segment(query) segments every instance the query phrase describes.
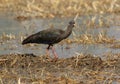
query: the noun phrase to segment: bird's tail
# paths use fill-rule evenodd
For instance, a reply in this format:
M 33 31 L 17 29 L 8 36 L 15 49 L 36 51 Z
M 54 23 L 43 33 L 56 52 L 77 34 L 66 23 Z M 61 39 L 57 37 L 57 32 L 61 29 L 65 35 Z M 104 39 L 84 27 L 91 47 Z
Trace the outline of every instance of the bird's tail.
M 27 38 L 22 41 L 22 45 L 29 43 L 29 39 Z
M 33 36 L 32 35 L 28 37 L 22 41 L 22 45 L 30 43 L 32 43 L 32 38 Z

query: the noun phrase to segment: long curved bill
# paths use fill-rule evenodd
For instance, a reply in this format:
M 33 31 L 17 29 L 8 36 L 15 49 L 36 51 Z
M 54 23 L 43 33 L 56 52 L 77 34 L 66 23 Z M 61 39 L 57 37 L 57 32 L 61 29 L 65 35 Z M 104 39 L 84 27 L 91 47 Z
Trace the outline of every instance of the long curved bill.
M 76 21 L 78 17 L 79 13 L 77 13 L 74 19 L 74 21 Z
M 74 18 L 75 23 L 74 27 L 75 25 L 75 28 L 77 28 L 76 21 L 78 17 L 79 13 L 78 12 Z

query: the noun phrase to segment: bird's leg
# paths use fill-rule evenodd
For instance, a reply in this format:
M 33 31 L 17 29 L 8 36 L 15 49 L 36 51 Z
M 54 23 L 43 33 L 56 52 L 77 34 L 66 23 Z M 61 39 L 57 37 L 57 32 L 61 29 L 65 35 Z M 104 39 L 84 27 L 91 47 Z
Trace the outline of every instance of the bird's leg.
M 55 59 L 58 59 L 58 56 L 56 52 L 55 53 L 55 49 L 52 45 L 52 52 L 54 56 Z
M 50 56 L 49 49 L 50 49 L 50 45 L 49 45 L 46 50 L 47 56 Z
M 49 49 L 46 49 L 46 55 L 49 56 L 50 56 L 49 51 Z

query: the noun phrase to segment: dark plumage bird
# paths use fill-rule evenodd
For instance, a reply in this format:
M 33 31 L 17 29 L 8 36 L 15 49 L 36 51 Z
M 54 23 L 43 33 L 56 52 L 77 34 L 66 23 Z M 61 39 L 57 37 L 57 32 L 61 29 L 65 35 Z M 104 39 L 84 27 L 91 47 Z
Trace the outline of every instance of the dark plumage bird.
M 72 30 L 75 24 L 75 20 L 74 22 L 73 20 L 69 22 L 69 25 L 68 25 L 66 30 L 56 29 L 49 29 L 43 30 L 39 32 L 32 35 L 31 35 L 25 39 L 24 39 L 22 43 L 23 45 L 26 44 L 31 43 L 44 44 L 48 44 L 47 51 L 49 55 L 49 49 L 52 49 L 52 51 L 54 55 L 55 59 L 58 58 L 58 57 L 53 47 L 53 44 L 55 44 L 63 40 L 64 39 L 66 39 L 72 32 Z

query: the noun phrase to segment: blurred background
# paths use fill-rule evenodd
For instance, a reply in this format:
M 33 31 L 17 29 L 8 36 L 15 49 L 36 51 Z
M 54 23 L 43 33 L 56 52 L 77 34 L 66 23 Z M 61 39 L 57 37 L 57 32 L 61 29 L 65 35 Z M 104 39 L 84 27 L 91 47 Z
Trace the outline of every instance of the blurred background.
M 46 18 L 63 17 L 70 17 L 77 14 L 78 12 L 79 14 L 80 15 L 87 15 L 104 14 L 108 14 L 112 13 L 119 14 L 120 10 L 120 1 L 118 0 L 103 0 L 105 1 L 97 0 L 27 0 L 23 1 L 19 0 L 0 0 L 0 11 L 3 13 L 5 13 L 9 15 L 23 16 L 26 17 L 37 17 Z

